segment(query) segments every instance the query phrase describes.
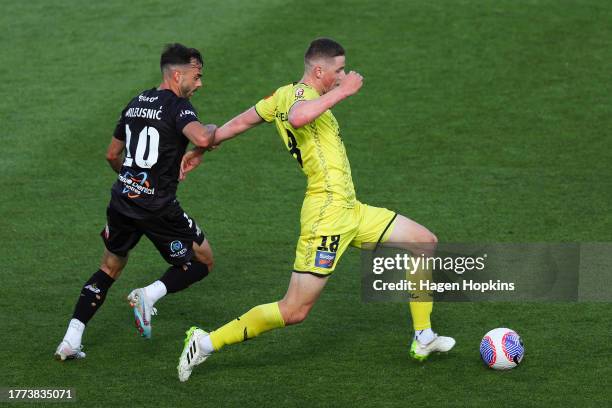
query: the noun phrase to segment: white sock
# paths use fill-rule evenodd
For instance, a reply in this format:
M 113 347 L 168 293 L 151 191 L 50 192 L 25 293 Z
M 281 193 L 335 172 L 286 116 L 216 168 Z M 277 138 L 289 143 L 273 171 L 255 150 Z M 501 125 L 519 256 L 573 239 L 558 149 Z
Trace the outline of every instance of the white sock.
M 424 345 L 428 344 L 435 339 L 435 334 L 432 330 L 431 328 L 427 328 L 427 329 L 415 331 L 414 339 L 418 340 L 422 345 Z
M 210 335 L 207 335 L 199 341 L 199 345 L 202 350 L 207 354 L 210 354 L 214 352 L 214 350 L 211 339 L 210 340 Z
M 145 294 L 151 303 L 150 306 L 153 306 L 156 302 L 167 294 L 167 289 L 163 282 L 158 280 L 144 288 Z
M 70 320 L 68 328 L 64 337 L 64 340 L 68 342 L 73 348 L 78 348 L 81 344 L 82 336 L 85 328 L 85 324 L 78 320 L 74 318 Z

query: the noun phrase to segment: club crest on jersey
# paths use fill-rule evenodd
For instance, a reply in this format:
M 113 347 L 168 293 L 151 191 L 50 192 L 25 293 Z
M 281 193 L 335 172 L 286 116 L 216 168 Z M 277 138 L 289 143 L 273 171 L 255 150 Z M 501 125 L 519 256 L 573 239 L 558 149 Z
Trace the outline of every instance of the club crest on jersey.
M 295 93 L 295 97 L 299 98 L 303 96 L 304 94 L 304 89 L 302 88 L 298 88 Z
M 318 267 L 322 268 L 326 268 L 328 269 L 332 267 L 334 263 L 336 255 L 336 253 L 318 250 L 317 249 L 315 261 L 315 266 Z

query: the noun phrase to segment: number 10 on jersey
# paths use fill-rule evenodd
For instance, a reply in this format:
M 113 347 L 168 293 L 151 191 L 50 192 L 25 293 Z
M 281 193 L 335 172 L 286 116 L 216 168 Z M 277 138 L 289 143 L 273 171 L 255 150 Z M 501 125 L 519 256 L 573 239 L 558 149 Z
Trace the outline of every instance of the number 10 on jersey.
M 135 160 L 137 166 L 141 168 L 151 168 L 158 161 L 159 137 L 159 132 L 153 127 L 146 125 L 138 135 L 136 141 L 136 149 L 133 154 L 131 150 L 131 131 L 127 123 L 125 131 L 126 135 L 126 155 L 123 165 L 130 168 Z

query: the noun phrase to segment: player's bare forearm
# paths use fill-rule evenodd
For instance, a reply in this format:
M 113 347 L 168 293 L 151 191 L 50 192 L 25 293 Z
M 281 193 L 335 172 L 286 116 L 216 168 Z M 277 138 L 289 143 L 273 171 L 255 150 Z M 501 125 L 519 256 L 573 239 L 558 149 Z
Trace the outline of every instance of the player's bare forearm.
M 300 101 L 294 104 L 288 115 L 288 121 L 296 129 L 304 126 L 310 123 L 316 119 L 326 111 L 331 108 L 344 99 L 358 92 L 363 83 L 363 76 L 351 70 L 344 78 L 338 86 L 316 99 Z
M 198 151 L 201 151 L 201 155 L 202 154 L 206 151 L 208 151 L 214 149 L 216 144 L 215 141 L 217 136 L 216 136 L 218 129 L 217 125 L 210 124 L 205 125 L 209 133 L 209 142 L 207 146 L 206 147 L 198 146 Z
M 110 144 L 109 144 L 106 155 L 106 158 L 111 168 L 118 174 L 122 166 L 123 160 L 123 151 L 126 143 L 114 137 L 113 136 Z
M 116 159 L 107 161 L 112 169 L 117 173 L 119 173 L 122 166 L 123 160 L 123 158 L 118 158 Z
M 340 88 L 334 88 L 333 90 L 316 99 L 297 102 L 292 108 L 289 113 L 289 121 L 294 128 L 299 128 L 308 124 L 316 119 L 325 112 L 350 95 L 344 94 Z
M 217 129 L 216 125 L 212 124 L 203 125 L 203 124 L 197 121 L 193 121 L 186 125 L 183 129 L 183 134 L 196 146 L 203 149 L 206 149 L 214 145 L 215 134 Z
M 216 125 L 212 124 L 207 124 L 203 126 L 206 128 L 207 136 L 208 140 L 209 138 L 209 146 L 213 146 L 215 143 L 216 132 L 218 128 L 217 127 Z
M 248 110 L 233 118 L 227 122 L 217 130 L 214 144 L 217 145 L 238 135 L 259 124 L 263 121 L 253 106 Z

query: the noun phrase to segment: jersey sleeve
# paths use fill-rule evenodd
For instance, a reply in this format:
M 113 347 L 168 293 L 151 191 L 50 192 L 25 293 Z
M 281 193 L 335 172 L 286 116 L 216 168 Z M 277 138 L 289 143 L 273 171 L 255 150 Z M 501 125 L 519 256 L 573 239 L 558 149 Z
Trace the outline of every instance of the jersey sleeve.
M 276 92 L 269 96 L 262 99 L 256 103 L 255 108 L 256 111 L 261 118 L 267 122 L 272 122 L 275 116 L 277 104 L 277 96 L 278 92 Z
M 176 130 L 180 133 L 182 133 L 183 128 L 188 124 L 194 121 L 199 121 L 196 110 L 189 101 L 189 100 L 181 98 L 179 102 L 176 106 L 176 115 L 175 119 L 176 123 Z
M 125 113 L 127 109 L 127 107 L 123 109 L 115 127 L 115 129 L 113 135 L 116 139 L 123 141 L 127 140 L 126 139 L 125 126 Z

